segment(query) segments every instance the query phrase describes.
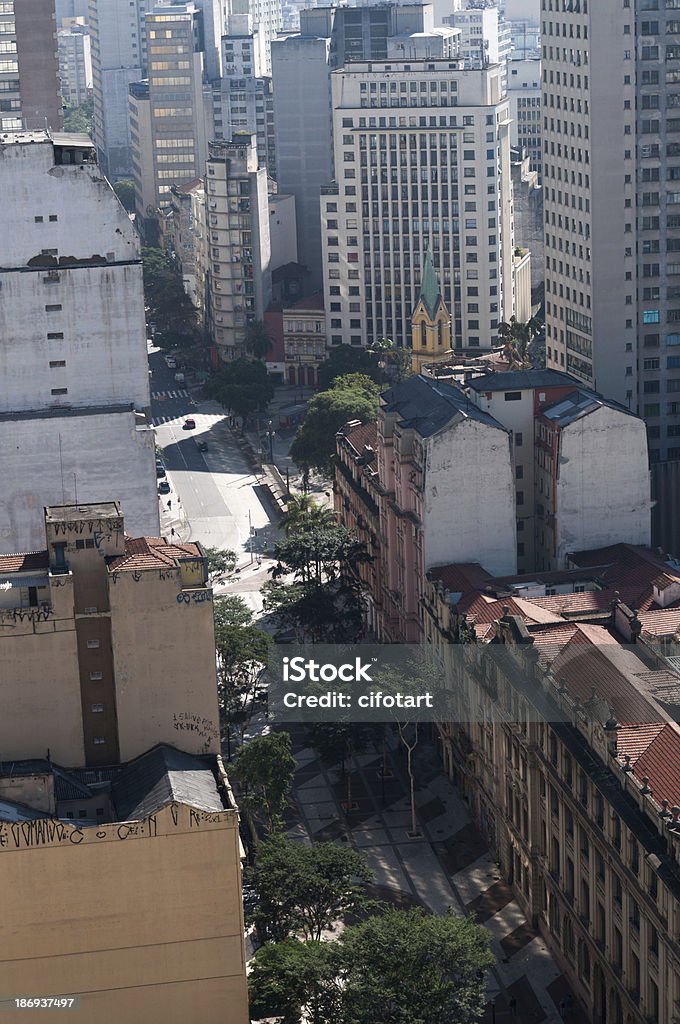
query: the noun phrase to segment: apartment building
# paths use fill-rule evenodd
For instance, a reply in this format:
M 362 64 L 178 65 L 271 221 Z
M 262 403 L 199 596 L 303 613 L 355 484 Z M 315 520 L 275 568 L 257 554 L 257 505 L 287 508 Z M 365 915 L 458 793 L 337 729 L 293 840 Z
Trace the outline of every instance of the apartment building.
M 75 20 L 66 28 L 61 28 L 58 33 L 58 52 L 61 93 L 63 99 L 72 105 L 77 106 L 84 104 L 90 97 L 92 86 L 92 71 L 90 39 L 84 19 Z
M 246 326 L 249 321 L 262 319 L 271 297 L 271 253 L 269 233 L 269 212 L 266 170 L 258 165 L 256 136 L 248 132 L 237 132 L 231 140 L 210 142 L 205 179 L 205 263 L 207 270 L 206 324 L 213 343 L 215 360 L 230 361 L 244 354 Z
M 508 96 L 510 103 L 510 116 L 512 120 L 510 134 L 512 147 L 528 153 L 530 161 L 530 168 L 542 179 L 542 143 L 541 86 L 541 66 L 540 59 L 513 59 L 508 62 Z
M 44 542 L 43 505 L 72 501 L 93 502 L 110 493 L 124 503 L 131 531 L 157 536 L 159 516 L 154 465 L 154 434 L 147 415 L 150 404 L 141 260 L 137 233 L 95 160 L 94 146 L 88 137 L 42 133 L 8 133 L 0 155 L 0 182 L 4 198 L 4 267 L 0 272 L 0 327 L 3 337 L 3 371 L 0 382 L 0 551 L 35 550 Z
M 169 544 L 157 537 L 126 537 L 124 516 L 118 502 L 50 507 L 43 510 L 43 542 L 40 550 L 26 554 L 0 555 L 0 607 L 2 664 L 7 667 L 0 688 L 3 709 L 0 736 L 4 757 L 12 759 L 51 756 L 62 765 L 110 765 L 134 759 L 156 743 L 169 743 L 193 754 L 218 753 L 220 740 L 214 658 L 212 599 L 203 552 L 198 544 Z M 165 657 L 172 637 L 172 658 Z
M 470 0 L 465 7 L 460 6 L 443 19 L 444 24 L 460 30 L 460 55 L 465 63 L 465 67 L 478 69 L 493 64 L 505 65 L 511 54 L 511 29 L 503 20 L 498 6 L 485 0 Z
M 326 357 L 326 322 L 323 293 L 318 293 L 302 298 L 283 309 L 283 339 L 286 382 L 291 385 L 314 387 L 318 386 L 318 373 L 319 367 Z
M 662 652 L 664 642 L 675 652 L 679 612 L 674 604 L 659 604 L 656 597 L 668 590 L 680 595 L 679 565 L 648 549 L 618 546 L 575 557 L 568 572 L 503 579 L 486 578 L 479 566 L 452 565 L 433 571 L 425 590 L 426 631 L 451 681 L 456 721 L 437 727 L 443 759 L 493 850 L 520 905 L 555 955 L 577 997 L 573 1018 L 619 1024 L 669 1023 L 675 1019 L 680 975 L 676 940 L 680 903 L 677 759 L 680 755 L 680 677 Z
M 417 301 L 425 250 L 429 244 L 442 289 L 443 300 L 452 317 L 452 342 L 454 349 L 487 350 L 498 344 L 498 324 L 513 315 L 513 232 L 508 103 L 501 93 L 501 67 L 465 71 L 455 59 L 395 61 L 357 61 L 332 74 L 335 183 L 323 189 L 321 204 L 324 284 L 330 345 L 370 345 L 385 337 L 406 348 L 410 337 L 412 313 Z M 340 296 L 330 294 L 339 284 Z
M 59 131 L 63 125 L 63 116 L 57 51 L 55 9 L 54 0 L 35 0 L 30 4 L 23 0 L 4 0 L 0 5 L 0 42 L 2 58 L 0 62 L 0 127 L 4 130 L 22 128 L 37 130 L 48 128 Z

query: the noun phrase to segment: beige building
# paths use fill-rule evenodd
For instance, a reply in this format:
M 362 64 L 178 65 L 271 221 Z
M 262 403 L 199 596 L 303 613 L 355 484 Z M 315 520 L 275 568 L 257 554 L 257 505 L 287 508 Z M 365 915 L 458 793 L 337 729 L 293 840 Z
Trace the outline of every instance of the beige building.
M 300 299 L 283 310 L 283 333 L 286 382 L 291 385 L 304 386 L 318 386 L 318 369 L 326 354 L 326 323 L 323 292 Z
M 15 1009 L 7 994 L 77 998 L 75 1017 L 89 1024 L 146 1024 L 157 1021 L 167 1024 L 248 1024 L 248 1008 L 243 939 L 244 926 L 240 884 L 241 854 L 238 813 L 220 756 L 197 758 L 162 743 L 126 765 L 115 768 L 67 770 L 48 760 L 0 762 L 0 856 L 5 924 L 0 942 L 0 975 L 4 981 L 0 1009 Z M 43 1021 L 43 1010 L 22 1009 L 19 1016 L 29 1024 Z
M 123 515 L 117 502 L 76 506 L 53 507 L 45 510 L 45 550 L 28 554 L 0 556 L 0 662 L 4 667 L 0 683 L 0 749 L 5 759 L 49 756 L 62 765 L 113 765 L 139 756 L 155 743 L 173 744 L 194 755 L 219 752 L 219 724 L 215 670 L 212 600 L 202 548 L 197 544 L 169 544 L 159 538 L 132 538 L 125 536 Z

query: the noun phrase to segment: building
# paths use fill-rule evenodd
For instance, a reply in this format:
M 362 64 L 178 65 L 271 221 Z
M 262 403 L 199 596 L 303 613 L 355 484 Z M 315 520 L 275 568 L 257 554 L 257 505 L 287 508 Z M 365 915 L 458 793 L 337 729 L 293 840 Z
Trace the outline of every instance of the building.
M 470 0 L 465 8 L 459 7 L 443 19 L 444 23 L 460 31 L 460 55 L 464 62 L 466 68 L 479 69 L 491 65 L 500 64 L 504 67 L 511 54 L 511 35 L 509 26 L 504 23 L 497 6 L 486 0 Z M 504 77 L 503 82 L 505 89 L 506 83 Z
M 0 941 L 0 969 L 10 992 L 78 993 L 77 1007 L 84 1019 L 111 1024 L 122 1018 L 135 1024 L 157 1018 L 176 1023 L 197 1017 L 206 1024 L 220 1024 L 227 1018 L 235 1024 L 248 1022 L 238 812 L 220 755 L 199 758 L 162 743 L 128 763 L 100 769 L 63 767 L 46 757 L 0 762 L 0 858 L 7 888 L 5 906 L 14 923 Z M 39 1019 L 39 1011 L 22 1010 L 28 1021 Z
M 55 0 L 34 0 L 30 4 L 23 0 L 4 0 L 0 12 L 0 34 L 2 34 L 3 58 L 0 68 L 0 126 L 3 130 L 22 128 L 30 130 L 41 130 L 47 128 L 59 131 L 63 125 L 63 117 L 56 38 Z
M 545 270 L 543 254 L 544 250 L 543 239 L 543 190 L 538 181 L 538 172 L 530 170 L 530 159 L 526 151 L 512 149 L 511 154 L 511 173 L 513 197 L 514 231 L 515 242 L 518 247 L 528 249 L 531 255 L 531 282 L 532 304 L 540 307 L 543 303 Z
M 128 116 L 128 92 L 130 85 L 143 79 L 146 75 L 147 59 L 147 46 L 144 19 L 145 13 L 153 7 L 153 0 L 133 0 L 123 6 L 113 0 L 90 0 L 88 23 L 90 36 L 93 83 L 93 137 L 96 145 L 99 163 L 109 180 L 131 177 L 133 164 Z
M 532 260 L 530 252 L 521 246 L 515 246 L 513 260 L 513 289 L 515 306 L 514 315 L 519 323 L 526 324 L 532 318 Z
M 333 179 L 333 119 L 331 113 L 330 72 L 349 61 L 388 59 L 388 38 L 399 36 L 399 45 L 406 46 L 412 34 L 433 32 L 432 6 L 425 4 L 398 5 L 390 3 L 357 7 L 323 7 L 300 12 L 300 33 L 276 40 L 272 43 L 272 67 L 274 94 L 274 120 L 278 183 L 281 191 L 295 196 L 299 257 L 310 273 L 309 287 L 316 289 L 324 287 L 319 199 L 323 188 Z
M 282 5 L 281 0 L 232 0 L 232 17 L 238 17 L 249 16 L 257 30 L 261 41 L 261 51 L 264 64 L 263 73 L 270 77 L 272 73 L 271 50 L 273 42 L 282 30 L 283 24 Z
M 197 229 L 198 225 L 197 214 L 203 210 L 202 206 L 197 206 L 196 197 L 204 194 L 204 181 L 199 178 L 180 186 L 172 186 L 165 221 L 168 234 L 167 240 L 181 267 L 183 285 L 193 304 L 198 310 L 202 305 L 204 285 L 198 274 L 197 251 L 197 236 L 200 245 L 200 233 Z
M 513 315 L 513 241 L 508 102 L 502 95 L 500 66 L 478 71 L 462 70 L 454 59 L 354 63 L 332 73 L 335 183 L 324 189 L 321 204 L 324 282 L 330 344 L 369 345 L 385 337 L 406 348 L 411 335 L 411 316 L 416 305 L 425 250 L 430 245 L 446 308 L 452 313 L 452 344 L 456 349 L 487 350 L 498 344 L 498 324 Z M 340 298 L 332 297 L 331 288 L 340 286 Z
M 296 263 L 298 253 L 295 208 L 295 200 L 293 196 L 270 191 L 268 199 L 269 207 L 269 228 L 271 252 L 271 266 L 272 272 L 290 263 Z
M 521 906 L 556 957 L 578 999 L 573 1019 L 615 1022 L 673 1021 L 680 977 L 675 937 L 680 895 L 677 762 L 680 755 L 680 677 L 660 645 L 667 637 L 673 651 L 679 615 L 676 605 L 660 604 L 656 597 L 671 589 L 677 603 L 680 581 L 678 565 L 648 549 L 618 546 L 575 557 L 568 572 L 504 580 L 492 579 L 476 565 L 450 565 L 432 573 L 425 596 L 427 631 L 450 679 L 454 721 L 437 727 L 443 757 Z
M 73 106 L 80 106 L 89 99 L 92 89 L 92 69 L 90 47 L 90 39 L 87 27 L 83 19 L 78 19 L 78 23 L 71 23 L 69 27 L 60 29 L 58 35 L 59 72 L 62 98 Z
M 520 571 L 565 569 L 569 552 L 603 547 L 617 540 L 633 544 L 649 545 L 651 506 L 644 423 L 625 408 L 577 385 L 568 375 L 549 370 L 532 370 L 475 376 L 465 385 L 471 401 L 511 432 L 517 518 L 517 554 Z
M 244 354 L 246 328 L 249 321 L 262 320 L 271 297 L 271 253 L 269 235 L 269 212 L 266 169 L 258 166 L 256 136 L 248 132 L 238 132 L 231 141 L 210 142 L 205 181 L 205 193 L 207 290 L 206 323 L 214 348 L 214 357 L 227 362 Z
M 128 113 L 133 182 L 135 187 L 135 204 L 136 222 L 142 236 L 148 245 L 158 245 L 158 236 L 159 232 L 156 181 L 154 174 L 154 153 L 148 80 L 130 84 L 128 92 Z
M 537 172 L 538 178 L 542 178 L 542 165 L 541 66 L 540 59 L 511 59 L 508 64 L 508 96 L 510 103 L 510 116 L 512 120 L 510 135 L 512 148 L 526 151 L 530 160 L 530 169 Z
M 326 324 L 323 293 L 317 293 L 300 299 L 292 305 L 283 308 L 283 333 L 285 372 L 286 383 L 292 385 L 314 387 L 318 386 L 318 370 L 326 355 Z
M 203 551 L 198 544 L 170 544 L 159 538 L 132 538 L 126 535 L 123 514 L 117 501 L 45 508 L 43 549 L 26 554 L 0 556 L 0 607 L 2 663 L 8 667 L 0 691 L 3 707 L 0 740 L 6 758 L 51 756 L 62 765 L 109 765 L 131 760 L 156 743 L 169 743 L 193 754 L 216 753 L 221 749 L 215 673 L 212 598 Z M 171 637 L 172 658 L 165 657 Z
M 428 247 L 426 252 L 419 297 L 412 317 L 411 362 L 412 373 L 421 373 L 425 365 L 431 365 L 442 361 L 451 356 L 451 317 L 442 298 L 440 286 L 433 264 L 431 251 Z
M 150 403 L 141 262 L 138 235 L 95 160 L 94 146 L 87 136 L 16 132 L 6 135 L 0 156 L 0 183 L 5 199 L 3 268 L 0 272 L 0 331 L 3 337 L 3 370 L 0 379 L 0 474 L 3 484 L 0 500 L 0 551 L 35 550 L 44 543 L 42 509 L 45 504 L 99 501 L 103 495 L 112 494 L 125 505 L 129 527 L 137 534 L 158 535 L 159 519 L 154 462 L 154 434 L 147 415 Z

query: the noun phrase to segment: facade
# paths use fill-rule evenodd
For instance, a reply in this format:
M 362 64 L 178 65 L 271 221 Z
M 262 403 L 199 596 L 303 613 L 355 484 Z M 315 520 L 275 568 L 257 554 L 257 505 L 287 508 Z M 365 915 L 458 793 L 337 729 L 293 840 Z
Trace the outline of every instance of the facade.
M 512 120 L 510 135 L 512 148 L 526 151 L 530 160 L 530 170 L 536 171 L 540 180 L 542 176 L 542 154 L 541 69 L 540 59 L 513 59 L 508 62 L 508 96 L 510 103 L 510 116 Z
M 0 273 L 0 328 L 3 338 L 3 368 L 0 377 L 0 475 L 4 481 L 0 498 L 0 551 L 36 550 L 43 542 L 42 506 L 74 500 L 91 503 L 110 493 L 124 504 L 132 531 L 157 535 L 159 526 L 155 473 L 153 431 L 146 414 L 150 404 L 141 262 L 138 238 L 128 217 L 96 163 L 93 145 L 87 136 L 10 133 L 0 156 L 0 181 L 5 199 L 4 269 Z
M 318 369 L 326 355 L 326 324 L 323 293 L 301 298 L 291 306 L 283 308 L 283 335 L 285 372 L 286 384 L 302 386 L 316 387 L 318 383 Z
M 466 68 L 478 69 L 497 64 L 504 65 L 510 55 L 510 34 L 503 22 L 497 6 L 482 0 L 472 0 L 466 7 L 455 10 L 444 19 L 444 23 L 460 31 L 460 56 L 464 60 Z
M 124 518 L 118 502 L 45 508 L 43 550 L 27 554 L 0 556 L 0 607 L 2 663 L 7 667 L 0 690 L 3 707 L 0 740 L 6 758 L 51 756 L 63 765 L 110 765 L 132 760 L 157 743 L 169 743 L 193 754 L 218 753 L 220 740 L 215 672 L 212 599 L 203 552 L 198 544 L 168 544 L 160 538 L 130 538 L 124 534 Z M 172 658 L 166 657 L 170 637 Z
M 408 346 L 426 247 L 431 246 L 445 304 L 452 315 L 452 345 L 457 349 L 489 349 L 498 343 L 498 324 L 513 315 L 513 234 L 508 105 L 502 94 L 500 67 L 464 72 L 456 62 L 442 59 L 430 61 L 356 62 L 332 74 L 335 183 L 324 189 L 321 204 L 324 284 L 329 319 L 329 344 L 368 345 L 387 337 L 400 346 Z M 340 310 L 333 309 L 330 287 L 340 285 Z
M 168 240 L 181 266 L 183 285 L 193 304 L 198 309 L 202 303 L 203 284 L 198 275 L 196 250 L 197 246 L 197 224 L 196 220 L 197 208 L 195 198 L 197 194 L 204 193 L 204 183 L 202 179 L 197 179 L 184 185 L 172 187 L 166 220 L 169 236 Z
M 514 250 L 513 263 L 513 287 L 515 303 L 515 317 L 518 322 L 525 324 L 531 319 L 532 313 L 532 260 L 530 252 L 518 245 Z
M 59 72 L 62 98 L 75 106 L 83 105 L 89 98 L 92 88 L 92 68 L 90 48 L 90 39 L 86 25 L 83 20 L 80 24 L 72 24 L 67 28 L 61 29 L 58 33 Z
M 531 282 L 532 304 L 541 305 L 543 301 L 545 272 L 544 268 L 543 219 L 543 190 L 538 181 L 538 172 L 530 170 L 530 159 L 526 151 L 512 149 L 511 154 L 511 173 L 513 192 L 514 234 L 516 246 L 528 249 L 531 255 Z
M 206 322 L 218 359 L 230 361 L 244 354 L 246 325 L 250 320 L 262 320 L 271 297 L 271 254 L 269 236 L 269 209 L 266 171 L 258 165 L 256 137 L 248 132 L 240 132 L 231 141 L 210 142 L 205 181 L 205 240 L 207 279 Z
M 13 922 L 0 941 L 0 971 L 10 992 L 78 993 L 78 1009 L 84 1020 L 115 1024 L 123 1018 L 133 1024 L 158 1019 L 174 1024 L 197 1018 L 206 1024 L 222 1024 L 227 1009 L 229 1024 L 248 1024 L 248 1007 L 243 940 L 239 816 L 220 755 L 198 759 L 168 745 L 159 745 L 127 764 L 103 769 L 62 768 L 49 757 L 0 763 L 0 855 L 6 890 L 5 907 Z M 27 1022 L 39 1020 L 40 1011 L 22 1010 Z
M 135 187 L 135 208 L 137 224 L 143 237 L 148 244 L 157 244 L 158 229 L 156 180 L 154 174 L 154 153 L 148 80 L 134 83 L 129 86 L 129 126 L 132 168 L 132 177 Z
M 35 0 L 30 4 L 23 0 L 4 0 L 0 12 L 0 31 L 2 35 L 3 57 L 0 67 L 0 127 L 4 130 L 20 128 L 31 130 L 49 129 L 59 131 L 63 125 L 63 115 L 60 91 L 54 0 Z
M 297 243 L 297 234 L 294 197 L 276 192 L 270 192 L 268 197 L 269 207 L 269 228 L 271 251 L 271 266 L 272 272 L 291 263 L 296 263 L 298 250 Z

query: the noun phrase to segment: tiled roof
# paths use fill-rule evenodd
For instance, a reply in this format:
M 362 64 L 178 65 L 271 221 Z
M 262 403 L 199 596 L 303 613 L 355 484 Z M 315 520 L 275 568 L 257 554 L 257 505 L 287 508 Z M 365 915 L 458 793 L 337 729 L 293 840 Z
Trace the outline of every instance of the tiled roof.
M 628 595 L 626 603 L 639 610 L 647 610 L 655 605 L 654 586 L 661 590 L 672 584 L 680 584 L 680 568 L 676 570 L 665 557 L 646 547 L 621 543 L 605 548 L 572 554 L 569 559 L 581 568 L 589 567 L 600 581 L 609 588 L 620 590 L 626 589 Z
M 362 454 L 366 445 L 367 445 L 377 450 L 377 423 L 374 421 L 357 427 L 345 434 L 346 438 L 351 444 L 359 456 Z
M 467 384 L 471 388 L 476 391 L 485 392 L 534 389 L 541 387 L 570 387 L 575 389 L 578 385 L 574 379 L 564 373 L 550 369 L 538 370 L 511 371 L 503 373 L 497 373 L 471 379 Z
M 533 638 L 534 646 L 538 653 L 539 663 L 545 666 L 548 662 L 553 663 L 559 654 L 578 631 L 578 625 L 574 623 L 564 622 L 548 626 L 538 625 L 528 627 L 529 632 Z
M 633 767 L 641 755 L 658 735 L 667 725 L 663 722 L 653 723 L 634 723 L 621 726 L 616 733 L 618 757 L 623 761 L 625 756 L 629 756 Z
M 139 820 L 174 801 L 188 805 L 196 809 L 215 812 L 224 810 L 225 806 L 217 788 L 216 779 L 210 762 L 202 760 L 164 744 L 160 744 L 126 765 L 113 781 L 111 793 L 118 820 L 123 821 Z
M 432 580 L 439 581 L 452 593 L 463 592 L 472 588 L 480 590 L 489 582 L 494 581 L 492 575 L 478 563 L 464 563 L 462 564 L 452 564 L 433 567 L 429 570 L 428 575 Z
M 680 631 L 680 608 L 676 608 L 666 609 L 656 609 L 649 611 L 640 612 L 638 617 L 643 627 L 643 632 L 655 636 L 668 636 Z
M 141 538 L 126 538 L 126 553 L 110 560 L 108 564 L 109 571 L 139 571 L 171 567 L 176 567 L 180 559 L 201 557 L 200 547 L 195 543 L 169 544 L 163 538 L 148 537 Z
M 46 570 L 49 565 L 47 551 L 39 551 L 35 552 L 0 555 L 0 573 L 23 572 L 42 570 Z
M 578 614 L 609 610 L 612 602 L 618 593 L 620 598 L 626 602 L 623 594 L 612 589 L 563 594 L 558 594 L 535 598 L 531 597 L 525 599 L 536 605 L 567 617 Z
M 395 413 L 403 427 L 415 429 L 422 437 L 429 437 L 441 430 L 456 417 L 465 416 L 507 433 L 506 429 L 491 415 L 484 412 L 472 402 L 460 388 L 419 375 L 411 377 L 382 393 L 383 406 L 386 413 Z
M 680 727 L 675 723 L 667 723 L 650 742 L 635 763 L 634 774 L 640 781 L 644 777 L 649 778 L 649 785 L 653 793 L 654 800 L 659 803 L 664 799 L 668 799 L 670 807 L 680 805 Z

